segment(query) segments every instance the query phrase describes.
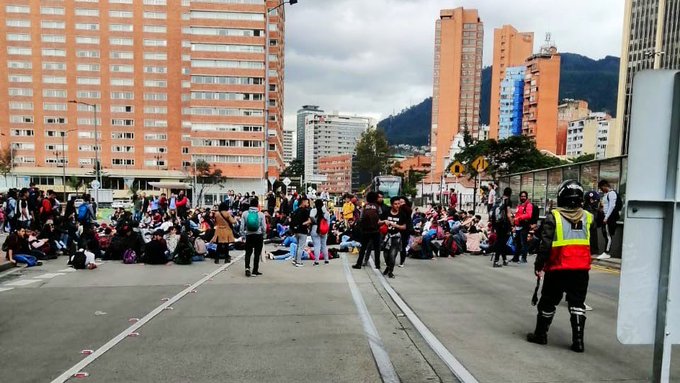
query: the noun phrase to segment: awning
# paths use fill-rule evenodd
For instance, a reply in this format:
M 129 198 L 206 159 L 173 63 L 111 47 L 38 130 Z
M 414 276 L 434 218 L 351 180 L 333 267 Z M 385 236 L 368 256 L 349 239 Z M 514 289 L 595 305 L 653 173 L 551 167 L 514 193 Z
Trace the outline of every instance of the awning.
M 182 189 L 187 190 L 192 189 L 192 188 L 191 184 L 180 182 L 165 181 L 161 181 L 159 182 L 149 182 L 149 186 L 150 185 L 156 188 L 163 189 Z

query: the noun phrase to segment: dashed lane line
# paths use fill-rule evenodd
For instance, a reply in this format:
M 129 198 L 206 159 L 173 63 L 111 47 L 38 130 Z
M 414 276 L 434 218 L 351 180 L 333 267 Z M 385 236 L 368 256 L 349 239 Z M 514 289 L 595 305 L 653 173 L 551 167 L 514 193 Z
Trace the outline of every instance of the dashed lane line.
M 155 317 L 188 294 L 195 290 L 209 280 L 238 262 L 244 255 L 240 255 L 232 260 L 232 262 L 222 266 L 193 284 L 189 286 L 153 310 L 130 326 L 122 332 L 69 369 L 53 380 L 52 383 L 64 383 L 77 374 L 82 372 L 83 368 L 89 365 L 105 353 L 110 350 L 123 340 L 132 334 L 137 334 L 137 330 L 153 319 Z
M 26 286 L 33 283 L 40 282 L 40 280 L 34 279 L 21 279 L 16 281 L 5 283 L 4 286 L 15 286 L 13 287 L 22 286 Z

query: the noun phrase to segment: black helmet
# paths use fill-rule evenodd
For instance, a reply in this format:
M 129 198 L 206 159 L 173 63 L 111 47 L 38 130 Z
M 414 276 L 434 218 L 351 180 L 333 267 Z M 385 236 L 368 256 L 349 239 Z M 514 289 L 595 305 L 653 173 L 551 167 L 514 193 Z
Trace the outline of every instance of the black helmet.
M 578 181 L 572 180 L 567 180 L 562 182 L 558 188 L 557 197 L 557 203 L 559 207 L 570 208 L 577 208 L 582 206 L 584 199 L 584 190 L 582 186 Z

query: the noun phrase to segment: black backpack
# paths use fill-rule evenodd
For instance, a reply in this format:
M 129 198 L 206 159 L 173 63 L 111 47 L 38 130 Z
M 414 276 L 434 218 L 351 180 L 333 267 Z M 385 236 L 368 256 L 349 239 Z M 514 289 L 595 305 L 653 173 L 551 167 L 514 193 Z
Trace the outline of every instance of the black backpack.
M 539 207 L 535 204 L 531 203 L 532 207 L 532 215 L 530 220 L 529 223 L 533 225 L 533 224 L 537 224 L 539 219 L 540 213 Z
M 496 200 L 491 213 L 491 219 L 494 224 L 502 226 L 505 226 L 509 224 L 509 220 L 507 214 L 507 206 L 504 202 L 504 198 L 500 198 Z
M 68 264 L 69 265 L 75 269 L 85 269 L 86 267 L 86 256 L 84 252 L 83 251 L 79 251 L 70 257 Z
M 615 191 L 616 195 L 616 200 L 614 212 L 618 213 L 622 210 L 623 206 L 623 201 L 619 193 Z

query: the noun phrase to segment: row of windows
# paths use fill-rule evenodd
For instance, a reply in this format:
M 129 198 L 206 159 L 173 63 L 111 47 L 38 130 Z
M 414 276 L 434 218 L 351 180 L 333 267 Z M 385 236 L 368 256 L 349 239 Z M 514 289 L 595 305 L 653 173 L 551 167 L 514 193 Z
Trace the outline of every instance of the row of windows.
M 44 20 L 41 23 L 41 29 L 66 29 L 66 24 L 64 21 Z M 31 20 L 7 19 L 5 23 L 7 27 L 12 27 L 27 28 L 31 27 Z M 133 32 L 134 28 L 133 24 L 109 24 L 109 31 L 116 32 Z M 100 23 L 75 23 L 75 30 L 85 30 L 96 31 L 100 30 Z M 156 33 L 163 33 L 167 32 L 167 27 L 163 26 L 154 26 L 146 25 L 142 28 L 145 32 Z M 144 12 L 144 18 L 149 19 L 166 19 L 166 14 L 164 13 L 152 12 Z
M 183 108 L 183 114 L 188 115 L 216 116 L 256 116 L 260 117 L 263 116 L 263 110 L 249 109 L 221 108 L 196 107 L 194 108 Z
M 192 146 L 197 147 L 232 147 L 255 148 L 260 148 L 264 145 L 262 141 L 250 140 L 241 140 L 219 139 L 192 139 Z
M 211 163 L 240 163 L 257 164 L 262 163 L 262 156 L 248 156 L 226 155 L 192 155 L 192 161 L 198 161 L 202 160 Z
M 191 45 L 192 51 L 199 52 L 226 52 L 249 53 L 264 53 L 264 46 L 242 45 L 218 44 L 211 44 L 197 43 Z
M 211 100 L 234 101 L 260 101 L 264 99 L 264 95 L 259 93 L 240 93 L 218 92 L 191 92 L 191 100 Z
M 27 47 L 19 47 L 7 46 L 7 52 L 11 55 L 32 55 L 32 49 Z M 100 50 L 76 50 L 76 57 L 83 58 L 100 58 Z M 49 56 L 66 57 L 66 50 L 62 49 L 47 48 L 42 48 L 42 56 Z M 110 51 L 110 59 L 134 59 L 134 52 L 122 51 Z M 167 60 L 167 53 L 157 52 L 147 52 L 142 56 L 147 60 Z M 9 61 L 8 66 L 19 69 L 30 69 L 32 65 L 28 62 L 14 61 Z M 112 39 L 112 44 L 125 45 L 132 45 L 132 39 Z M 59 63 L 59 65 L 64 65 L 60 70 L 65 70 L 65 63 Z M 117 41 L 115 44 L 113 40 Z
M 251 69 L 264 69 L 264 63 L 260 61 L 246 61 L 224 60 L 195 59 L 194 59 L 191 59 L 191 66 L 195 68 L 228 68 Z
M 260 132 L 264 129 L 262 126 L 240 125 L 223 124 L 205 123 L 193 123 L 191 126 L 192 131 L 219 132 Z

